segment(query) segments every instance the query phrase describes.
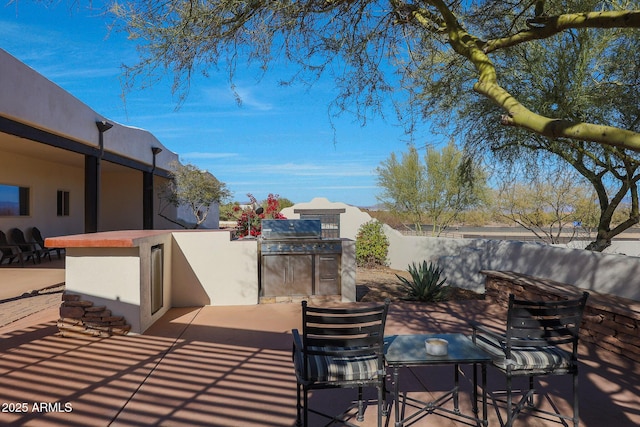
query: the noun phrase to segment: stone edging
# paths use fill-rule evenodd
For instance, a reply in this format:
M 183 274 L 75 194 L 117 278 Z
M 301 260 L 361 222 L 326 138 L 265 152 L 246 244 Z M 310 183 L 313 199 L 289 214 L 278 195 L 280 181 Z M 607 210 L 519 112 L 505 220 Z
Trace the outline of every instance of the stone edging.
M 129 326 L 123 316 L 114 316 L 108 308 L 104 306 L 94 306 L 93 302 L 82 300 L 80 295 L 65 293 L 62 296 L 62 303 L 60 307 L 60 317 L 57 324 L 60 336 L 83 336 L 106 337 L 114 335 L 127 335 L 131 328 L 131 324 Z

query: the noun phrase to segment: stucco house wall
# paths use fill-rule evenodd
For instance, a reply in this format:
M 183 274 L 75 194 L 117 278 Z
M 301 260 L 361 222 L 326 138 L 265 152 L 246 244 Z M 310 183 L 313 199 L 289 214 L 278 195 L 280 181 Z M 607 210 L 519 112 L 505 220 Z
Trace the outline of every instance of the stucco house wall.
M 36 225 L 45 235 L 60 234 L 73 234 L 82 232 L 84 224 L 83 182 L 84 178 L 83 169 L 14 153 L 10 155 L 0 152 L 0 184 L 5 184 L 26 187 L 30 188 L 31 205 L 32 209 L 29 216 L 8 216 L 0 217 L 0 229 L 6 233 L 12 228 L 19 228 L 23 231 Z M 56 211 L 58 190 L 68 191 L 70 195 L 70 215 L 58 217 Z
M 102 194 L 100 206 L 100 231 L 107 231 L 123 229 L 143 229 L 143 223 L 142 205 L 140 202 L 143 196 L 142 187 L 142 180 L 139 176 L 139 172 L 119 166 L 118 170 L 113 172 L 105 171 L 102 176 L 103 178 Z
M 48 236 L 71 234 L 86 231 L 102 231 L 143 228 L 145 221 L 153 223 L 153 228 L 176 229 L 177 225 L 160 217 L 157 195 L 162 184 L 169 176 L 172 164 L 179 161 L 177 154 L 170 151 L 151 133 L 142 129 L 118 124 L 101 115 L 60 87 L 7 53 L 0 49 L 0 75 L 3 84 L 0 93 L 0 185 L 28 187 L 30 194 L 30 214 L 26 216 L 0 216 L 0 228 L 4 231 L 14 227 L 25 229 L 36 226 Z M 56 190 L 69 191 L 71 206 L 69 217 L 56 215 Z M 144 209 L 143 196 L 152 187 L 147 184 L 149 176 L 153 176 L 153 210 Z M 173 208 L 164 211 L 167 216 L 188 221 L 189 217 Z M 217 228 L 218 209 L 215 205 L 207 224 L 207 228 Z M 112 126 L 107 129 L 99 130 L 97 122 L 106 122 Z M 85 197 L 85 187 L 92 194 L 97 194 L 97 202 L 93 202 L 94 197 Z M 93 187 L 92 180 L 100 183 Z

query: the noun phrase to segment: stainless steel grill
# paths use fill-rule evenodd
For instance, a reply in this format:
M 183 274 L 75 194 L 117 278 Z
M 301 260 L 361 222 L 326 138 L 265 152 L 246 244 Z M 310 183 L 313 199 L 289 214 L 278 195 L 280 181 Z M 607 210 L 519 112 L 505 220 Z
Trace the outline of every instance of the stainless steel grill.
M 319 295 L 340 295 L 341 291 L 340 280 L 342 241 L 338 239 L 322 239 L 322 231 L 320 219 L 304 219 L 300 220 L 262 220 L 262 235 L 259 241 L 260 259 L 260 297 L 306 296 Z
M 267 240 L 321 239 L 322 234 L 321 221 L 318 219 L 304 219 L 290 220 L 287 219 L 283 220 L 262 220 L 262 239 Z

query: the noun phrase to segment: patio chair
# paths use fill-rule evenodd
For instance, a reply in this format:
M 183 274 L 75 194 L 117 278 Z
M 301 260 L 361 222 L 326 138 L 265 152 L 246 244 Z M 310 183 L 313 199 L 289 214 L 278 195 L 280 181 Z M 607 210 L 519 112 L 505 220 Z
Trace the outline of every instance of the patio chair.
M 37 258 L 37 262 L 40 262 L 43 253 L 36 242 L 27 242 L 25 238 L 24 234 L 21 230 L 17 228 L 10 229 L 10 237 L 13 244 L 18 246 L 24 255 L 30 256 Z M 45 255 L 49 255 L 49 260 L 51 260 L 49 253 L 45 253 Z
M 354 426 L 345 419 L 349 411 L 357 407 L 357 421 L 364 421 L 363 387 L 377 387 L 378 426 L 382 426 L 382 416 L 385 409 L 383 405 L 385 398 L 385 371 L 383 342 L 384 330 L 389 303 L 388 299 L 383 305 L 346 308 L 331 308 L 309 307 L 306 300 L 302 302 L 302 336 L 297 329 L 293 329 L 293 358 L 297 380 L 297 425 L 301 425 L 304 419 L 304 426 L 308 426 L 308 416 L 311 412 L 345 425 Z M 331 388 L 358 388 L 358 401 L 341 414 L 334 416 L 309 408 L 308 390 Z
M 575 427 L 579 425 L 578 410 L 578 351 L 579 331 L 585 306 L 589 293 L 585 291 L 580 298 L 561 301 L 528 301 L 515 299 L 514 295 L 509 296 L 506 330 L 502 335 L 479 324 L 473 324 L 473 341 L 492 355 L 493 365 L 506 375 L 506 406 L 507 414 L 505 426 L 511 427 L 519 413 L 524 410 L 535 411 L 556 417 L 565 425 L 565 420 L 571 420 Z M 572 400 L 573 412 L 571 416 L 561 414 L 553 404 L 555 412 L 549 412 L 535 407 L 534 398 L 536 391 L 534 387 L 534 379 L 540 376 L 553 376 L 556 375 L 571 375 L 573 380 L 572 389 Z M 514 405 L 513 398 L 513 381 L 514 377 L 529 377 L 528 389 L 516 392 L 522 394 L 521 400 Z
M 14 260 L 18 260 L 18 261 L 24 268 L 24 262 L 31 258 L 35 265 L 35 254 L 31 252 L 23 252 L 18 245 L 14 245 L 9 243 L 5 233 L 0 230 L 0 265 L 6 258 L 8 261 L 7 265 L 10 265 Z
M 40 231 L 37 227 L 32 227 L 31 232 L 32 237 L 34 241 L 38 244 L 43 252 L 47 252 L 49 256 L 49 259 L 51 259 L 50 253 L 55 252 L 57 255 L 58 259 L 61 259 L 61 253 L 64 248 L 49 248 L 45 246 L 44 239 Z

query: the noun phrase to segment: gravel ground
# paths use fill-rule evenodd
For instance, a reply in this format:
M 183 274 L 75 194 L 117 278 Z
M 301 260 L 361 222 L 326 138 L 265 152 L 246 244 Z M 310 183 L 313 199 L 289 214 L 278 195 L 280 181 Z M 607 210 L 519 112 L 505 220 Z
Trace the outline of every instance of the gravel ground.
M 396 275 L 397 274 L 410 279 L 410 275 L 407 271 L 399 270 L 395 270 L 387 267 L 367 268 L 358 267 L 356 275 L 356 295 L 357 301 L 370 302 L 377 302 L 384 301 L 387 297 L 392 301 L 398 301 L 407 295 L 406 291 L 402 289 L 400 282 Z M 469 290 L 458 288 L 453 288 L 449 300 L 483 299 L 484 295 Z

